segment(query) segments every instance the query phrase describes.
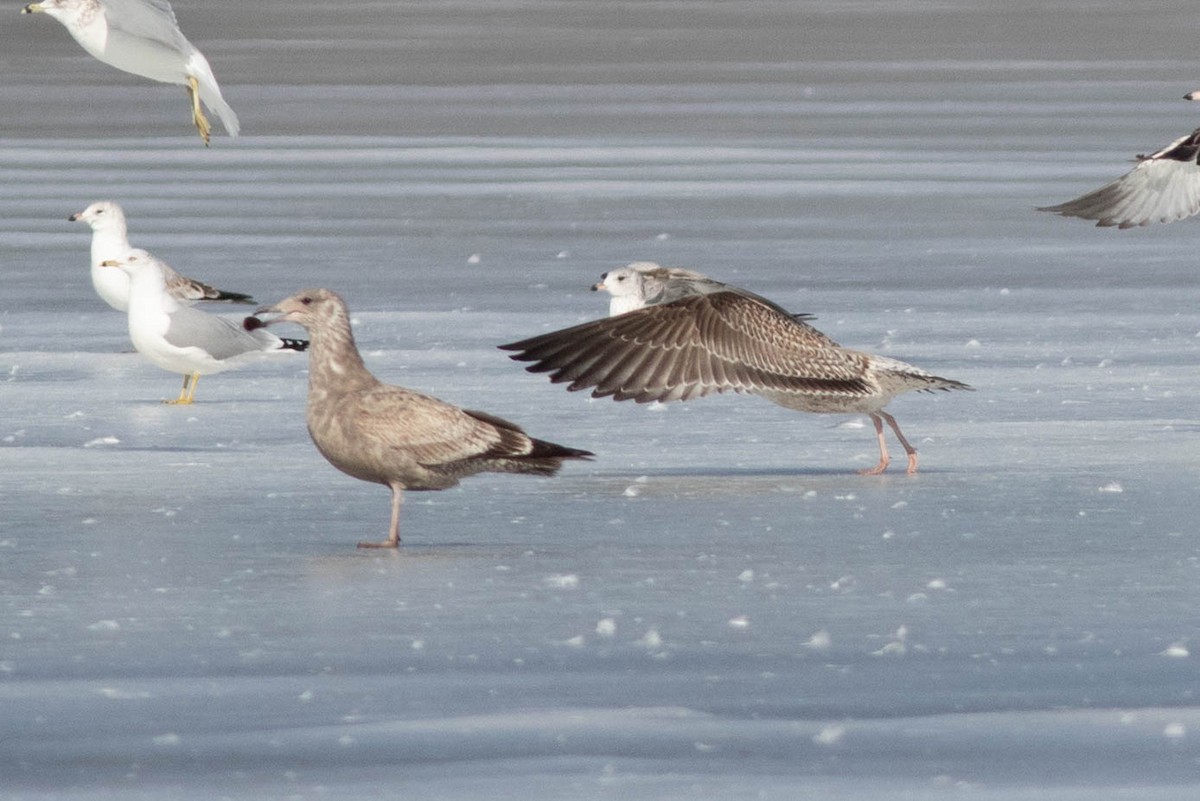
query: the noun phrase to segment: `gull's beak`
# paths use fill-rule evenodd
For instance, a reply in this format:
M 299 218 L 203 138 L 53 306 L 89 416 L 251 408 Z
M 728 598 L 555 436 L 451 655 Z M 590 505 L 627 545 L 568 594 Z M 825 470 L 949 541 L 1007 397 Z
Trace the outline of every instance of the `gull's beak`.
M 32 3 L 24 6 L 21 11 L 22 14 L 29 14 L 39 12 L 43 12 L 44 10 L 43 6 L 39 3 Z
M 72 222 L 77 221 L 81 218 L 81 212 L 71 214 L 67 219 Z
M 590 287 L 590 290 L 594 292 L 608 289 L 603 279 L 602 281 L 598 282 Z
M 99 266 L 106 267 L 121 267 L 120 262 L 114 259 L 109 259 L 101 262 Z
M 1196 90 L 1189 93 L 1184 96 L 1184 99 L 1187 100 L 1192 101 L 1200 99 L 1200 90 Z
M 252 331 L 260 328 L 264 328 L 272 324 L 285 321 L 284 317 L 282 316 L 266 320 L 260 319 L 257 315 L 268 314 L 285 314 L 276 304 L 267 304 L 257 307 L 252 316 L 247 316 L 243 321 L 243 328 L 248 331 Z

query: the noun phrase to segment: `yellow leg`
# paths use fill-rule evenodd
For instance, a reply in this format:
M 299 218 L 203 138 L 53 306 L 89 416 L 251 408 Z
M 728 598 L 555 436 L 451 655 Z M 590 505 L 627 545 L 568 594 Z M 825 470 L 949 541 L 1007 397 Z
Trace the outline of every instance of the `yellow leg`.
M 187 87 L 192 106 L 193 123 L 197 129 L 206 146 L 210 144 L 211 126 L 202 110 L 197 79 L 193 76 L 187 76 Z
M 194 401 L 194 397 L 195 391 L 200 375 L 199 373 L 192 373 L 184 376 L 181 392 L 177 399 L 164 401 L 164 403 L 171 405 L 191 405 Z

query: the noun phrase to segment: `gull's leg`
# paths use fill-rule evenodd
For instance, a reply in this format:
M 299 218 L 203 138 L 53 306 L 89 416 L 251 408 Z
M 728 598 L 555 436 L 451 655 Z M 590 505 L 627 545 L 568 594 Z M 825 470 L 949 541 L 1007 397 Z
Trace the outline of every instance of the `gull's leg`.
M 911 475 L 917 473 L 918 458 L 916 449 L 911 445 L 902 433 L 894 417 L 887 413 L 881 411 L 879 413 L 887 422 L 896 435 L 899 441 L 904 448 L 908 458 L 907 474 Z
M 880 453 L 880 461 L 873 468 L 857 471 L 861 475 L 875 475 L 883 473 L 889 464 L 890 458 L 887 452 L 886 444 L 884 436 L 883 423 L 880 415 L 885 413 L 872 413 L 869 415 L 874 425 L 876 431 Z M 892 420 L 893 428 L 895 425 L 894 420 Z
M 184 374 L 182 388 L 178 398 L 173 400 L 165 400 L 164 403 L 171 405 L 185 405 L 190 403 L 188 392 L 192 382 L 193 374 Z
M 359 542 L 357 548 L 398 548 L 400 540 L 399 531 L 399 519 L 402 502 L 403 487 L 397 483 L 390 484 L 392 491 L 392 508 L 389 538 L 383 542 Z
M 195 391 L 200 375 L 199 373 L 191 373 L 184 376 L 182 389 L 180 395 L 177 399 L 163 402 L 172 405 L 189 405 L 193 404 Z
M 193 403 L 196 389 L 201 374 L 198 372 L 192 373 L 190 387 L 186 403 L 190 405 Z
M 200 99 L 197 78 L 189 75 L 187 79 L 187 88 L 192 106 L 193 123 L 197 129 L 206 146 L 210 144 L 211 126 L 203 112 Z

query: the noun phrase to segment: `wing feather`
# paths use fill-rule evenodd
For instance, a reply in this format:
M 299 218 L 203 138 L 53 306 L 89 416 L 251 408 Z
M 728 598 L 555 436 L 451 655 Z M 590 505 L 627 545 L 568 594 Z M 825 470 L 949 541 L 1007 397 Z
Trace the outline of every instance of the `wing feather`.
M 534 363 L 527 370 L 550 373 L 552 382 L 570 382 L 571 391 L 594 387 L 593 396 L 645 402 L 679 400 L 727 391 L 860 395 L 870 392 L 864 377 L 866 366 L 859 354 L 842 348 L 822 333 L 758 296 L 731 288 L 687 297 L 501 346 L 505 350 L 520 351 L 511 358 Z

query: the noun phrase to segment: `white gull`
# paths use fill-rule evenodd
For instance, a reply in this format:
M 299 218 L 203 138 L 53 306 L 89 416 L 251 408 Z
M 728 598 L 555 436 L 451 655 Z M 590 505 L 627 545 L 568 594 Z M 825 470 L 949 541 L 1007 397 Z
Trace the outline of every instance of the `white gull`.
M 103 269 L 120 270 L 130 277 L 128 317 L 129 333 L 135 349 L 150 362 L 164 369 L 184 375 L 182 390 L 178 398 L 167 402 L 173 404 L 192 404 L 199 377 L 235 368 L 264 353 L 305 350 L 308 342 L 282 339 L 267 331 L 247 331 L 240 322 L 212 315 L 180 303 L 167 292 L 162 263 L 142 249 L 131 249 L 123 257 L 102 262 Z
M 126 218 L 122 208 L 114 201 L 97 201 L 82 211 L 71 215 L 67 220 L 87 222 L 92 231 L 90 274 L 93 286 L 99 296 L 114 309 L 125 312 L 128 308 L 130 278 L 124 271 L 102 268 L 103 261 L 120 259 L 133 248 L 128 239 Z M 194 279 L 181 275 L 164 262 L 157 260 L 163 271 L 168 292 L 179 302 L 190 304 L 200 301 L 225 301 L 237 303 L 252 303 L 253 299 L 249 295 L 221 290 Z

